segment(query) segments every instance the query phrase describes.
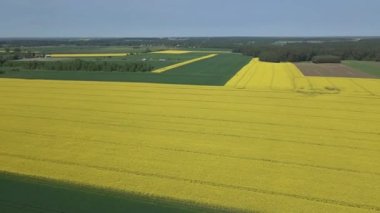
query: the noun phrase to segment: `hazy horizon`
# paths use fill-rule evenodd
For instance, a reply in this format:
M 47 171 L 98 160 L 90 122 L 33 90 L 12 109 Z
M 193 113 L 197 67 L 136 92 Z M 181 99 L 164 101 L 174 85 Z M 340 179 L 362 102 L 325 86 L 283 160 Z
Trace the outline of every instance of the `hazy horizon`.
M 83 0 L 79 1 L 71 0 L 3 0 L 0 9 L 0 38 L 113 38 L 136 37 L 219 37 L 309 37 L 380 37 L 380 27 L 377 27 L 380 20 L 380 14 L 378 10 L 380 6 L 380 1 L 374 0 L 361 1 L 357 0 L 314 1 L 298 0 L 270 0 L 266 1 L 246 0 L 225 1 L 207 0 L 113 0 L 106 1 L 96 0 Z

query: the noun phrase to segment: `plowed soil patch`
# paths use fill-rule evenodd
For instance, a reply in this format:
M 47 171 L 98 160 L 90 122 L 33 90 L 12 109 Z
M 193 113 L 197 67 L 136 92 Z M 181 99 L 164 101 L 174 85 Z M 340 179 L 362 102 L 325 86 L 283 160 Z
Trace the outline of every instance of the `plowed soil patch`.
M 375 76 L 362 72 L 356 70 L 345 65 L 341 64 L 324 64 L 302 63 L 295 63 L 296 65 L 302 72 L 305 76 L 311 76 L 332 77 L 340 77 L 361 78 L 376 78 Z

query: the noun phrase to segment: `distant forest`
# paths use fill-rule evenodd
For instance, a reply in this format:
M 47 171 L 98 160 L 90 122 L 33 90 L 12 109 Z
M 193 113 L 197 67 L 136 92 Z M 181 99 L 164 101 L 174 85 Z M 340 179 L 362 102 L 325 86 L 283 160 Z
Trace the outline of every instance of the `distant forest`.
M 6 61 L 0 65 L 3 69 L 15 71 L 22 70 L 27 70 L 66 71 L 94 71 L 115 72 L 113 71 L 122 72 L 146 72 L 151 71 L 155 68 L 148 64 L 141 62 L 125 62 L 121 63 L 102 61 L 87 61 L 79 59 L 74 60 L 60 61 Z
M 347 37 L 297 38 L 293 37 L 289 38 L 273 37 L 192 37 L 188 38 L 101 38 L 85 39 L 81 38 L 49 39 L 0 39 L 0 48 L 9 50 L 32 47 L 45 46 L 54 46 L 61 47 L 66 45 L 77 46 L 127 46 L 139 48 L 143 47 L 147 48 L 157 46 L 161 46 L 169 48 L 188 49 L 206 48 L 225 49 L 233 50 L 233 52 L 255 57 L 260 57 L 261 60 L 274 62 L 287 61 L 293 62 L 304 61 L 311 61 L 316 56 L 331 56 L 338 57 L 342 60 L 357 60 L 380 61 L 380 37 Z M 25 57 L 33 57 L 33 53 L 21 53 L 16 51 L 11 55 L 0 57 L 0 63 L 9 60 Z
M 338 57 L 342 60 L 355 60 L 376 61 L 380 61 L 380 39 L 365 39 L 367 40 L 353 41 L 330 42 L 318 43 L 293 43 L 282 45 L 250 45 L 239 47 L 234 49 L 234 52 L 238 52 L 247 55 L 259 58 L 264 61 L 278 62 L 283 61 L 295 62 L 306 61 L 311 61 L 318 56 L 333 56 Z

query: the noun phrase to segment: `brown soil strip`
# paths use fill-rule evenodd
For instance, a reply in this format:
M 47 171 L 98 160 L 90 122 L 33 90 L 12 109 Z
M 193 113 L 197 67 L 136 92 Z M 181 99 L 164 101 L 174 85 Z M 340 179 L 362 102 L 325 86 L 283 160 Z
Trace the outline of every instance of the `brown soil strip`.
M 343 64 L 329 64 L 331 63 L 323 64 L 317 64 L 306 62 L 302 62 L 300 63 L 295 63 L 295 64 L 301 71 L 305 76 L 311 76 L 332 77 L 341 77 L 362 78 L 375 78 L 377 77 L 363 72 L 358 71 Z

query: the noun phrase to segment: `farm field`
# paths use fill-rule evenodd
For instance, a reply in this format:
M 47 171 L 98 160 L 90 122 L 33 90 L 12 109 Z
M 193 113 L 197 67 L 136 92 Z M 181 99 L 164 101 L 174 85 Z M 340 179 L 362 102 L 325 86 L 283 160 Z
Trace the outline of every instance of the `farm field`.
M 298 78 L 303 76 L 297 68 L 293 64 L 289 63 L 274 63 L 262 62 L 255 58 L 247 65 L 241 70 L 228 82 L 227 82 L 226 86 L 233 87 L 241 89 L 245 88 L 252 89 L 271 89 L 288 90 L 292 90 L 295 88 L 295 84 L 294 79 Z
M 154 73 L 161 73 L 175 69 L 179 67 L 185 66 L 190 64 L 193 63 L 208 59 L 212 58 L 213 57 L 218 56 L 215 54 L 212 54 L 204 56 L 198 58 L 190 59 L 192 60 L 185 61 L 175 64 L 165 67 L 151 71 Z
M 301 71 L 304 75 L 309 76 L 331 77 L 340 77 L 359 78 L 376 78 L 376 76 L 361 71 L 350 67 L 345 65 L 346 64 L 317 64 L 309 62 L 302 62 L 300 63 L 296 63 L 296 65 Z
M 155 52 L 152 53 L 161 54 L 182 54 L 191 53 L 191 51 L 181 50 L 164 50 Z
M 51 54 L 47 55 L 48 57 L 57 58 L 76 58 L 101 57 L 124 57 L 128 56 L 128 53 L 73 53 L 69 54 L 68 53 L 64 54 Z
M 101 62 L 123 63 L 132 62 L 136 63 L 136 62 L 140 63 L 143 62 L 148 64 L 152 66 L 157 69 L 169 66 L 187 61 L 209 55 L 204 53 L 196 53 L 178 54 L 178 55 L 159 53 L 161 54 L 145 53 L 144 54 L 140 54 L 128 55 L 124 57 L 100 57 L 102 58 L 94 57 L 79 57 L 79 59 L 86 61 L 94 62 L 103 61 Z M 72 58 L 42 58 L 34 60 L 39 61 L 64 60 L 72 60 Z M 21 62 L 26 60 L 18 60 Z
M 214 57 L 184 66 L 176 68 L 161 74 L 167 76 L 182 76 L 189 79 L 202 79 L 209 83 L 205 85 L 223 85 L 237 72 L 246 64 L 249 62 L 250 58 L 239 54 L 219 54 Z
M 190 49 L 188 50 L 163 50 L 154 52 L 152 53 L 161 54 L 178 54 L 195 53 L 201 53 L 218 54 L 227 54 L 232 52 L 229 50 L 224 50 L 202 49 L 199 50 L 195 49 Z
M 69 54 L 74 53 L 109 53 L 111 52 L 116 53 L 137 52 L 142 52 L 146 51 L 146 47 L 136 48 L 129 46 L 118 45 L 116 46 L 102 46 L 90 45 L 92 46 L 84 45 L 79 45 L 81 46 L 73 45 L 52 45 L 50 46 L 46 46 L 24 47 L 23 49 L 26 51 L 39 52 L 48 54 L 61 53 L 65 53 Z M 164 48 L 166 47 L 162 46 L 156 46 L 155 47 L 151 47 L 149 48 L 153 51 Z
M 0 97 L 3 102 L 0 107 L 0 170 L 15 175 L 22 175 L 49 179 L 56 182 L 68 183 L 143 196 L 148 200 L 156 198 L 181 201 L 187 205 L 202 206 L 224 210 L 270 212 L 380 212 L 380 167 L 379 142 L 380 100 L 376 94 L 343 93 L 335 94 L 312 94 L 281 90 L 265 91 L 224 87 L 127 83 L 0 79 Z M 11 202 L 29 205 L 28 198 L 13 196 Z M 49 209 L 62 210 L 62 203 L 47 203 Z M 18 180 L 4 177 L 0 179 L 10 182 Z
M 379 80 L 375 79 L 353 78 L 324 77 L 306 77 L 304 78 L 295 78 L 296 85 L 296 89 L 298 92 L 313 93 L 337 93 L 356 94 L 371 95 L 380 96 L 380 85 Z
M 334 77 L 321 77 L 324 75 L 318 70 L 325 65 L 303 64 L 297 64 L 297 66 L 291 63 L 278 63 L 262 62 L 257 59 L 253 59 L 225 84 L 226 87 L 241 89 L 268 90 L 271 91 L 275 90 L 282 91 L 293 91 L 305 93 L 346 93 L 353 94 L 376 95 L 380 95 L 380 85 L 378 79 L 362 78 Z M 319 76 L 305 76 L 296 66 L 313 70 L 314 74 L 319 74 Z M 332 66 L 342 66 L 340 65 L 334 65 Z M 332 65 L 326 65 L 331 67 Z M 363 75 L 367 75 L 364 72 Z
M 354 69 L 370 74 L 370 75 L 380 77 L 380 62 L 364 61 L 344 61 L 343 63 L 348 66 L 352 67 Z
M 199 61 L 169 70 L 160 74 L 155 73 L 139 72 L 94 72 L 72 71 L 29 71 L 31 70 L 10 71 L 0 74 L 0 78 L 14 78 L 37 79 L 64 80 L 101 81 L 136 82 L 162 83 L 179 84 L 212 85 L 223 85 L 242 67 L 249 61 L 249 57 L 238 54 L 220 54 L 214 57 Z M 177 64 L 194 59 L 209 55 L 202 53 L 191 53 L 187 54 L 151 54 L 133 55 L 122 58 L 118 58 L 104 59 L 108 62 L 118 63 L 133 62 L 141 62 L 142 59 L 146 59 L 146 62 L 158 69 Z M 96 60 L 94 59 L 82 59 L 85 60 Z M 160 59 L 165 59 L 164 61 Z
M 157 69 L 169 66 L 180 63 L 198 58 L 209 55 L 207 54 L 202 53 L 198 53 L 176 54 L 177 55 L 169 54 L 159 54 L 148 53 L 144 54 L 128 55 L 127 57 L 119 58 L 110 58 L 104 59 L 104 61 L 111 62 L 123 63 L 128 62 L 140 62 L 144 61 L 144 63 L 151 65 Z M 88 59 L 84 58 L 83 60 L 93 61 L 96 60 L 100 60 L 98 59 Z

